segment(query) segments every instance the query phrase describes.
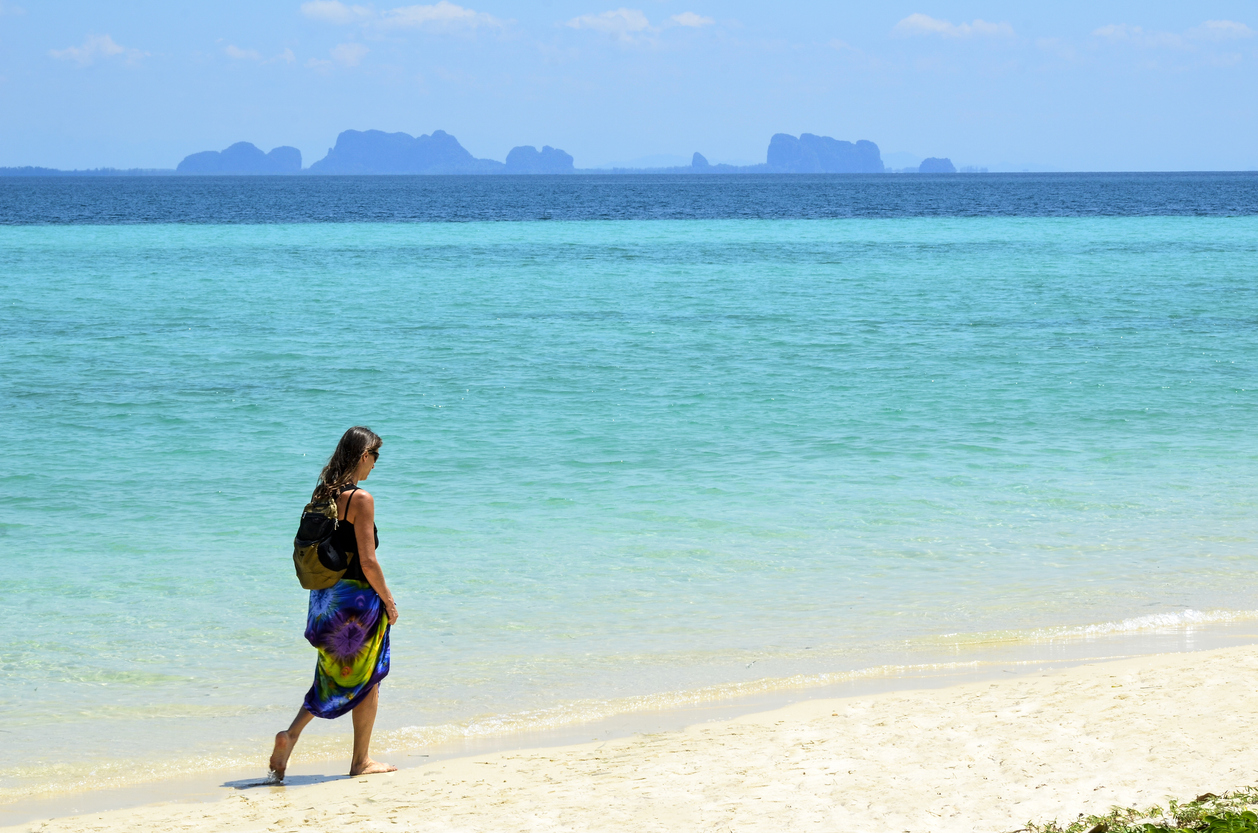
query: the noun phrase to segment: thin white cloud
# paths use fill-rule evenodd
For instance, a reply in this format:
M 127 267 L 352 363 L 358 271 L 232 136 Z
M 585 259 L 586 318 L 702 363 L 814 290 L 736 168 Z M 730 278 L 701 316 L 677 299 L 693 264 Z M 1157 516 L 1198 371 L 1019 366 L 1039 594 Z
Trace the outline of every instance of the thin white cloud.
M 452 28 L 456 27 L 477 28 L 482 26 L 491 27 L 502 27 L 505 22 L 493 16 L 456 5 L 445 0 L 432 5 L 415 5 L 395 8 L 382 13 L 380 17 L 380 25 L 391 28 Z
M 1213 66 L 1219 67 L 1230 68 L 1238 66 L 1243 62 L 1243 55 L 1234 53 L 1224 53 L 1226 54 L 1212 55 L 1207 58 L 1207 62 Z
M 260 53 L 255 50 L 249 49 L 242 49 L 230 44 L 224 48 L 224 52 L 231 58 L 237 60 L 246 60 L 261 61 L 262 57 Z
M 331 58 L 338 64 L 345 67 L 357 66 L 365 55 L 370 51 L 367 47 L 359 43 L 346 43 L 338 45 L 330 50 Z
M 677 25 L 685 27 L 690 27 L 697 28 L 715 24 L 715 20 L 710 17 L 701 16 L 693 12 L 688 11 L 671 17 L 670 20 Z
M 110 35 L 89 35 L 81 46 L 49 51 L 49 56 L 56 59 L 72 61 L 83 67 L 90 66 L 98 59 L 107 59 L 122 56 L 127 63 L 134 63 L 150 54 L 136 49 L 124 47 L 116 43 Z
M 573 18 L 565 24 L 573 29 L 586 29 L 616 36 L 623 40 L 631 40 L 634 35 L 650 31 L 652 28 L 648 19 L 642 11 L 623 8 L 597 14 L 588 14 Z
M 1243 23 L 1225 20 L 1207 20 L 1199 26 L 1190 29 L 1185 33 L 1188 37 L 1202 40 L 1223 41 L 1254 37 L 1254 30 Z
M 277 62 L 282 61 L 291 64 L 295 62 L 296 58 L 291 48 L 286 48 L 283 52 L 271 59 L 271 62 Z
M 1112 24 L 1095 29 L 1092 33 L 1093 37 L 1112 42 L 1126 42 L 1148 47 L 1156 47 L 1179 48 L 1183 46 L 1183 39 L 1181 35 L 1167 32 L 1148 31 L 1139 26 L 1129 26 L 1125 24 Z
M 372 17 L 374 13 L 370 8 L 359 5 L 348 6 L 338 0 L 310 0 L 301 4 L 301 12 L 306 16 L 313 19 L 336 24 L 347 24 Z
M 838 53 L 848 60 L 858 59 L 863 60 L 867 60 L 866 52 L 838 38 L 833 38 L 827 42 L 826 46 L 830 49 Z
M 426 5 L 422 4 L 396 7 L 378 13 L 370 6 L 348 5 L 337 0 L 310 0 L 301 5 L 301 11 L 307 18 L 340 25 L 347 25 L 356 23 L 390 29 L 473 29 L 483 27 L 503 27 L 507 22 L 488 14 L 470 9 L 445 0 Z
M 1225 20 L 1209 20 L 1182 33 L 1147 30 L 1139 26 L 1123 24 L 1112 24 L 1098 28 L 1092 32 L 1094 38 L 1114 43 L 1125 43 L 1148 48 L 1163 48 L 1193 50 L 1202 42 L 1224 42 L 1253 37 L 1255 32 L 1247 24 Z
M 0 0 L 0 16 L 8 15 L 15 16 L 25 14 L 25 8 L 10 3 L 6 3 Z
M 966 38 L 978 36 L 991 37 L 1012 37 L 1016 34 L 1009 23 L 993 23 L 978 19 L 968 23 L 954 24 L 947 20 L 937 19 L 921 13 L 915 13 L 899 21 L 892 29 L 893 34 L 899 36 L 934 35 L 949 38 Z

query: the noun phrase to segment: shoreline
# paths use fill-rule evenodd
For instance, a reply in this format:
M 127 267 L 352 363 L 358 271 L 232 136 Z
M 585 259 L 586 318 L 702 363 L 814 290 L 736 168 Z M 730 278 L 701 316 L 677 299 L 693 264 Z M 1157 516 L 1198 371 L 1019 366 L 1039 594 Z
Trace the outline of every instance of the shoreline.
M 694 700 L 671 708 L 624 712 L 598 721 L 554 729 L 471 737 L 423 750 L 394 748 L 376 755 L 410 773 L 470 758 L 576 748 L 582 745 L 622 743 L 649 737 L 681 737 L 697 727 L 760 719 L 764 715 L 836 701 L 845 702 L 884 697 L 911 697 L 983 684 L 1000 685 L 1039 676 L 1065 674 L 1079 668 L 1120 663 L 1149 663 L 1222 651 L 1250 651 L 1258 664 L 1258 622 L 1238 621 L 1136 632 L 1049 640 L 1038 643 L 998 643 L 960 647 L 955 660 L 908 666 L 891 665 L 832 676 L 844 678 L 837 683 L 790 686 L 790 680 L 763 681 L 777 686 L 745 696 L 704 701 L 700 692 L 676 692 L 677 701 Z M 122 787 L 73 791 L 0 805 L 0 830 L 23 829 L 33 821 L 134 810 L 165 802 L 167 807 L 206 807 L 255 791 L 265 772 L 234 768 Z M 345 761 L 334 758 L 300 760 L 300 752 L 291 769 L 288 787 L 266 789 L 302 791 L 321 785 L 331 786 L 352 780 L 339 772 Z M 1208 785 L 1214 791 L 1242 786 L 1230 783 Z M 269 749 L 258 752 L 262 763 Z

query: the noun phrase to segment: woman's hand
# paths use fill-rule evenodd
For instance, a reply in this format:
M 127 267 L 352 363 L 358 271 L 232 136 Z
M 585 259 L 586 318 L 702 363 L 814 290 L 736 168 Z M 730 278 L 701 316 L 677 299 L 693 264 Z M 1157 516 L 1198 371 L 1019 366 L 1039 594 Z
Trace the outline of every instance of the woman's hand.
M 385 604 L 385 611 L 388 618 L 388 622 L 390 626 L 394 625 L 397 621 L 399 616 L 398 609 L 395 602 L 390 598 Z

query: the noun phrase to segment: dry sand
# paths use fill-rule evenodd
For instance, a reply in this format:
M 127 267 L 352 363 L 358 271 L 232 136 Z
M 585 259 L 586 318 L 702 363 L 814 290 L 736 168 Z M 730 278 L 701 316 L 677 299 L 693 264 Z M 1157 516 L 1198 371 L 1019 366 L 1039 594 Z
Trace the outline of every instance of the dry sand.
M 79 831 L 597 831 L 640 833 L 647 831 L 843 831 L 1013 831 L 1029 820 L 1072 819 L 1078 812 L 1104 812 L 1112 805 L 1146 805 L 1249 785 L 1257 780 L 1258 759 L 1250 751 L 1258 718 L 1258 650 L 1257 646 L 1154 656 L 1081 666 L 1046 674 L 844 699 L 810 701 L 773 711 L 675 732 L 558 748 L 508 752 L 440 762 L 396 773 L 299 787 L 253 789 L 212 804 L 163 804 L 20 825 L 6 830 Z

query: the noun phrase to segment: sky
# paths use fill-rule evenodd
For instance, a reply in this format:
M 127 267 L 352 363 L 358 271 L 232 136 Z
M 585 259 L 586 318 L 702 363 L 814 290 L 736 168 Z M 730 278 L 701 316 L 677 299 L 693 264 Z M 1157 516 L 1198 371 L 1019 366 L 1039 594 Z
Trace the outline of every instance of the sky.
M 876 143 L 893 160 L 945 155 L 959 166 L 1077 170 L 1246 170 L 1258 168 L 1258 0 L 990 2 L 887 0 L 879 3 L 641 0 L 624 7 L 595 0 L 472 0 L 412 5 L 331 0 L 162 0 L 0 0 L 0 166 L 172 168 L 187 154 L 249 140 L 264 150 L 287 144 L 301 149 L 305 166 L 323 157 L 343 129 L 452 133 L 475 156 L 502 160 L 515 145 L 553 145 L 574 155 L 578 168 L 702 153 L 712 162 L 761 163 L 772 134 L 805 132 Z

